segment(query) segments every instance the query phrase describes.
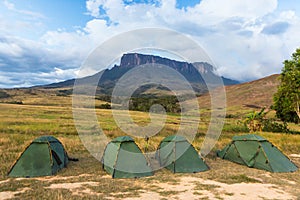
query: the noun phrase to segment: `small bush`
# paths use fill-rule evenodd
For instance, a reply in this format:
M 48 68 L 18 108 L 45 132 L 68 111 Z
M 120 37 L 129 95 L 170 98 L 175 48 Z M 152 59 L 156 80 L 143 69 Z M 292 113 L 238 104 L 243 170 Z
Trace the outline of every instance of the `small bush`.
M 176 96 L 169 96 L 153 97 L 145 95 L 144 96 L 134 97 L 132 97 L 130 101 L 129 108 L 131 110 L 135 110 L 137 111 L 148 112 L 153 104 L 158 104 L 164 107 L 165 111 L 169 113 L 179 113 L 181 112 L 181 108 L 180 107 L 179 102 Z
M 56 96 L 60 96 L 65 97 L 69 95 L 63 93 L 59 93 L 57 94 L 56 95 Z
M 11 96 L 9 94 L 3 91 L 0 91 L 0 99 L 3 98 L 8 98 Z
M 107 102 L 111 102 L 111 96 L 109 95 L 98 95 L 94 98 L 97 100 L 99 100 Z M 114 99 L 116 103 L 116 101 L 118 100 Z
M 263 129 L 261 130 L 268 132 L 285 133 L 289 133 L 290 131 L 287 126 L 287 123 L 286 122 L 280 123 L 276 122 L 275 119 L 265 119 L 263 122 Z
M 233 114 L 226 114 L 225 118 L 238 118 L 238 116 Z
M 13 104 L 20 104 L 20 105 L 24 103 L 21 101 L 11 101 L 6 103 Z
M 60 96 L 67 96 L 72 95 L 73 91 L 74 90 L 70 89 L 68 90 L 59 90 L 57 94 L 55 95 Z
M 245 117 L 243 121 L 244 125 L 252 132 L 262 131 L 263 127 L 263 123 L 266 119 L 266 116 L 269 111 L 265 111 L 265 108 L 262 108 L 261 111 L 257 112 L 258 111 L 254 111 L 245 115 Z
M 207 134 L 202 132 L 197 132 L 195 136 L 195 138 L 198 138 L 203 137 Z
M 98 106 L 96 106 L 96 108 L 101 109 L 111 109 L 111 105 L 108 103 L 104 104 L 102 104 Z
M 257 112 L 255 111 L 246 115 L 244 120 L 243 121 L 244 125 L 247 127 L 250 132 L 264 131 L 266 132 L 285 133 L 290 133 L 290 131 L 287 126 L 287 123 L 285 122 L 277 122 L 276 119 L 272 118 L 266 118 L 266 116 L 269 111 L 266 111 L 265 113 L 265 108 L 264 108 L 259 112 Z
M 238 133 L 239 132 L 249 132 L 249 130 L 245 125 L 241 124 L 225 124 L 223 128 L 223 131 L 226 132 L 234 132 Z

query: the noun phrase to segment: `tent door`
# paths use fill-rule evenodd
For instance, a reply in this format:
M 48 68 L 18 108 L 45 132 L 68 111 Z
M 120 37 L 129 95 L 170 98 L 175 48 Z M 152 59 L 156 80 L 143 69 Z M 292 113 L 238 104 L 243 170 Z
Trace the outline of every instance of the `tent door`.
M 61 165 L 62 163 L 61 159 L 59 157 L 56 153 L 55 151 L 51 150 L 51 152 L 58 165 Z

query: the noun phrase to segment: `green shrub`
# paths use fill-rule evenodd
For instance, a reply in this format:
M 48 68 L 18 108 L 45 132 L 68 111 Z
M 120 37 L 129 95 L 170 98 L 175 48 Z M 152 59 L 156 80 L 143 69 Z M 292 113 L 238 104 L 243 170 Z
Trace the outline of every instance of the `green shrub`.
M 13 104 L 20 104 L 20 105 L 24 103 L 21 101 L 11 101 L 6 103 Z
M 3 91 L 0 91 L 0 99 L 3 98 L 8 98 L 11 96 L 9 94 Z
M 238 116 L 233 114 L 226 114 L 225 118 L 238 118 Z
M 262 131 L 263 127 L 263 123 L 266 119 L 266 116 L 269 111 L 265 111 L 265 108 L 262 108 L 260 112 L 254 111 L 245 115 L 245 117 L 243 121 L 244 125 L 248 128 L 250 132 L 253 132 Z
M 69 90 L 59 90 L 57 94 L 57 96 L 67 96 L 72 95 L 73 91 L 72 89 L 67 89 Z
M 154 96 L 144 95 L 145 96 L 133 97 L 131 98 L 129 106 L 129 109 L 132 110 L 147 112 L 149 111 L 152 105 L 157 104 L 163 106 L 167 113 L 179 113 L 181 112 L 181 108 L 180 107 L 179 102 L 176 96 L 164 96 L 158 97 Z
M 243 124 L 225 124 L 223 128 L 223 131 L 226 132 L 237 132 L 235 133 L 244 132 L 249 132 L 249 129 Z
M 287 123 L 285 122 L 277 122 L 276 119 L 270 118 L 266 118 L 266 116 L 269 111 L 265 112 L 265 108 L 264 108 L 259 112 L 255 112 L 255 111 L 246 115 L 244 120 L 243 121 L 244 124 L 248 129 L 251 132 L 263 131 L 267 132 L 284 133 L 290 133 L 290 131 L 287 126 Z
M 96 108 L 101 109 L 111 109 L 111 105 L 108 103 L 104 103 L 106 104 L 102 104 L 98 106 L 95 106 Z
M 261 130 L 268 132 L 285 133 L 289 133 L 290 131 L 287 126 L 287 122 L 279 123 L 273 119 L 265 119 L 263 122 L 263 129 Z
M 94 97 L 96 98 L 94 99 L 103 101 L 107 102 L 111 102 L 111 96 L 109 95 L 98 95 Z M 116 100 L 115 101 L 116 103 Z

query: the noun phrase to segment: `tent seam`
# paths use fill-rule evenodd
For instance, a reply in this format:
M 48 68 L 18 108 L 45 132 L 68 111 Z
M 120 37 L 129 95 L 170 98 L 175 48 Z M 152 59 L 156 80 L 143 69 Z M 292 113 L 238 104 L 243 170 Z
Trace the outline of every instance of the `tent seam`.
M 104 170 L 104 158 L 107 147 L 107 144 L 105 148 L 100 162 L 102 162 L 102 167 Z
M 253 168 L 256 163 L 256 159 L 259 154 L 260 150 L 262 147 L 259 141 L 259 145 L 258 148 L 255 153 L 254 156 L 248 161 L 254 160 L 254 161 Z
M 50 156 L 50 158 L 51 164 L 50 162 L 51 166 L 51 171 L 54 164 L 52 157 L 51 147 L 49 142 L 45 142 L 47 143 Z
M 243 161 L 246 166 L 248 166 L 244 159 L 242 158 L 235 144 L 235 141 L 234 143 L 234 147 L 236 150 L 240 159 Z
M 116 166 L 119 155 L 119 152 L 121 151 L 119 151 L 123 142 L 117 142 L 120 143 L 120 144 L 117 150 L 117 154 L 115 162 L 113 166 L 113 170 L 112 177 L 114 178 Z
M 223 156 L 222 155 L 222 159 L 224 159 L 228 152 L 231 145 L 234 145 L 234 141 L 232 141 L 231 144 L 228 145 L 228 147 L 225 152 Z
M 272 172 L 274 172 L 273 168 L 270 162 L 264 149 L 263 147 L 263 153 L 265 157 L 268 162 L 268 164 Z M 263 142 L 267 142 L 269 141 L 265 141 Z
M 173 169 L 174 173 L 176 173 L 175 168 L 176 170 L 176 141 L 174 141 L 174 162 Z

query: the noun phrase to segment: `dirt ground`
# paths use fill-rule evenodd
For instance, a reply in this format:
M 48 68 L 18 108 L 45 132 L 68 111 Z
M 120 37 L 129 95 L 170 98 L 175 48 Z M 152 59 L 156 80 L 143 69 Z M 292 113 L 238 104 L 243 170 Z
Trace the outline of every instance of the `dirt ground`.
M 170 192 L 175 191 L 180 193 L 168 196 L 168 199 L 187 199 L 191 200 L 202 199 L 212 199 L 210 200 L 219 199 L 225 199 L 232 200 L 241 199 L 245 200 L 262 199 L 297 199 L 297 197 L 290 194 L 272 184 L 250 183 L 227 184 L 215 181 L 210 180 L 206 180 L 199 178 L 189 177 L 181 178 L 179 185 L 175 185 L 166 184 L 162 183 L 157 186 L 159 186 Z M 124 198 L 128 200 L 131 199 L 137 200 L 140 199 L 145 199 L 149 200 L 156 199 L 160 199 L 164 198 L 157 193 L 149 191 L 145 191 L 141 195 L 141 197 L 135 198 Z M 203 189 L 200 190 L 196 188 L 196 183 L 200 183 L 205 185 L 209 188 L 207 190 Z
M 206 180 L 196 177 L 188 176 L 186 177 L 181 177 L 176 185 L 168 183 L 159 183 L 152 185 L 150 185 L 148 190 L 143 189 L 138 191 L 139 195 L 138 197 L 121 198 L 128 200 L 136 200 L 143 199 L 147 200 L 162 199 L 172 199 L 176 200 L 185 199 L 193 200 L 200 199 L 226 199 L 231 200 L 241 199 L 245 200 L 262 199 L 262 200 L 269 199 L 297 199 L 297 197 L 287 192 L 283 189 L 274 184 L 250 183 L 244 183 L 228 184 L 210 180 Z M 65 189 L 70 191 L 75 196 L 80 196 L 83 198 L 87 195 L 91 195 L 96 196 L 101 194 L 91 190 L 88 186 L 98 186 L 102 182 L 94 182 L 90 182 L 56 183 L 51 184 L 49 187 L 45 187 L 45 189 Z M 0 192 L 0 198 L 1 200 L 14 198 L 16 194 L 23 193 L 31 189 L 27 187 L 21 190 L 15 191 L 8 191 Z M 120 199 L 115 197 L 111 196 L 107 196 L 106 199 Z M 206 186 L 199 190 L 198 184 Z M 3 180 L 0 184 L 4 184 Z M 158 192 L 156 188 L 160 188 Z

